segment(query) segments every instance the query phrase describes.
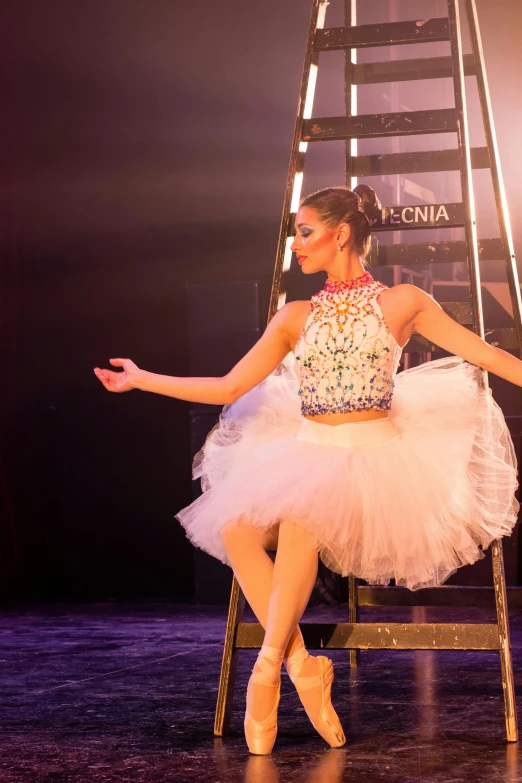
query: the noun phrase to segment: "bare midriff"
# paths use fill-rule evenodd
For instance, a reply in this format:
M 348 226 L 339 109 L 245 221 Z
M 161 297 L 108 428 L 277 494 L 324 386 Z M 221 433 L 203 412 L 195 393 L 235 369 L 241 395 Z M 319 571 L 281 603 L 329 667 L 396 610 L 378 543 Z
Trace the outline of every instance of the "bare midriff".
M 314 416 L 307 416 L 303 417 L 312 421 L 332 425 L 337 425 L 350 422 L 356 422 L 373 420 L 388 417 L 388 412 L 379 410 L 363 410 L 361 411 L 353 411 L 346 413 L 339 413 L 321 414 Z

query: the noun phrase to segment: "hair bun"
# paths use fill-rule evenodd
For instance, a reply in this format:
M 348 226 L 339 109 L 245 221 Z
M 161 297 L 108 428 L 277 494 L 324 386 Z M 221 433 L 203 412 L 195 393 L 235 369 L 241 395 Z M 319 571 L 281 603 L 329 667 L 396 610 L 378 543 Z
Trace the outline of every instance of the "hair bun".
M 318 190 L 304 197 L 300 202 L 299 208 L 306 207 L 312 208 L 320 222 L 330 229 L 337 229 L 341 223 L 346 222 L 350 223 L 350 248 L 363 259 L 367 258 L 371 248 L 371 231 L 373 223 L 381 218 L 381 204 L 374 190 L 369 185 L 359 184 L 352 190 L 344 185 L 332 186 Z
M 371 186 L 360 183 L 352 190 L 361 200 L 364 211 L 367 217 L 372 220 L 380 217 L 381 215 L 382 205 L 375 191 Z

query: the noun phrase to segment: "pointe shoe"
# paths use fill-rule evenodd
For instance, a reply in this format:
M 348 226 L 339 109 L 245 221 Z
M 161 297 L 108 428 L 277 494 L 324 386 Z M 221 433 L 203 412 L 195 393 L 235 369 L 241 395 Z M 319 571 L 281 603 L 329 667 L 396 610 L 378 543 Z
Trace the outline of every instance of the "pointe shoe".
M 258 656 L 257 663 L 261 671 L 253 672 L 249 680 L 248 689 L 253 684 L 258 684 L 275 689 L 275 706 L 266 719 L 260 721 L 253 718 L 247 706 L 244 722 L 245 736 L 250 753 L 257 755 L 267 755 L 271 753 L 277 734 L 277 714 L 280 697 L 280 689 L 281 681 L 279 673 L 274 684 L 274 666 L 267 663 L 267 659 L 276 663 L 282 663 L 284 650 L 263 646 Z
M 342 746 L 347 742 L 339 719 L 331 701 L 331 687 L 334 679 L 333 664 L 331 660 L 324 656 L 315 656 L 319 666 L 319 674 L 312 676 L 299 676 L 305 660 L 309 657 L 307 650 L 301 650 L 286 660 L 286 667 L 289 675 L 299 695 L 306 690 L 317 687 L 321 687 L 321 708 L 318 716 L 312 716 L 303 702 L 303 705 L 312 724 L 316 730 L 331 747 L 337 748 Z

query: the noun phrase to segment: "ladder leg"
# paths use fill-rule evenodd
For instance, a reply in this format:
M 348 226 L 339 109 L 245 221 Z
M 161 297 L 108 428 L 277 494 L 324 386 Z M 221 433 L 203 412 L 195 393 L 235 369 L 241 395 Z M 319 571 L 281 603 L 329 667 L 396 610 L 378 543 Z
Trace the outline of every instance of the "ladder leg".
M 359 622 L 359 612 L 356 577 L 350 576 L 348 579 L 348 604 L 349 622 L 354 623 Z M 350 649 L 350 668 L 356 668 L 360 660 L 360 653 L 359 649 Z
M 480 272 L 471 160 L 468 126 L 463 53 L 458 0 L 448 0 L 448 13 L 455 99 L 455 107 L 457 118 L 457 136 L 460 164 L 460 176 L 465 216 L 464 225 L 467 249 L 467 258 L 471 297 L 473 331 L 484 340 L 484 323 L 481 292 Z M 483 373 L 481 383 L 485 386 L 485 378 Z
M 214 734 L 219 737 L 228 732 L 231 714 L 237 665 L 238 651 L 235 647 L 236 631 L 238 623 L 242 621 L 245 605 L 245 599 L 237 581 L 234 576 L 232 584 L 223 654 L 215 716 Z
M 466 0 L 466 12 L 475 65 L 478 88 L 487 147 L 490 160 L 491 172 L 503 249 L 514 316 L 514 323 L 518 338 L 519 347 L 522 351 L 522 303 L 512 234 L 506 202 L 505 192 L 491 103 L 476 5 L 476 0 Z
M 495 540 L 492 544 L 492 555 L 493 577 L 500 645 L 500 654 L 502 683 L 504 700 L 507 742 L 516 742 L 518 738 L 517 720 L 512 662 L 505 580 L 502 546 L 501 540 Z

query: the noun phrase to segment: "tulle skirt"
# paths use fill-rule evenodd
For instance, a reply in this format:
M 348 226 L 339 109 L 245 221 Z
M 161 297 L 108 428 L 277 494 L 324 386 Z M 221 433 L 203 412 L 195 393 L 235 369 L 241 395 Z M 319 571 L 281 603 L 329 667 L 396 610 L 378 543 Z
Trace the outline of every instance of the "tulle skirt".
M 307 529 L 314 535 L 321 560 L 336 573 L 358 576 L 371 584 L 388 584 L 393 577 L 396 584 L 413 590 L 442 583 L 461 566 L 485 557 L 483 552 L 494 539 L 511 534 L 517 519 L 517 461 L 512 441 L 502 412 L 489 390 L 479 387 L 481 369 L 455 356 L 432 361 L 397 374 L 392 406 L 386 418 L 335 425 L 322 424 L 302 417 L 292 353 L 276 371 L 233 404 L 224 407 L 220 420 L 193 461 L 193 477 L 201 477 L 203 495 L 176 515 L 193 544 L 228 564 L 220 530 L 229 522 L 248 523 L 266 531 L 286 519 Z

